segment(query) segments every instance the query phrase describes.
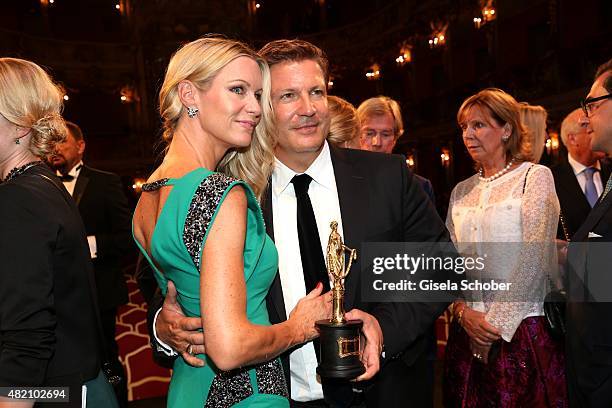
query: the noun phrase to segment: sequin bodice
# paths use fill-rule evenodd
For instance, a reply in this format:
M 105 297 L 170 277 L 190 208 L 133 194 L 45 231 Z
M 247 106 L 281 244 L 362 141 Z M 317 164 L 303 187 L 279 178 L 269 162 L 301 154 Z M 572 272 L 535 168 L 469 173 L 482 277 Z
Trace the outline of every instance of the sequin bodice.
M 247 297 L 246 310 L 247 317 L 253 324 L 270 325 L 265 299 L 278 267 L 278 257 L 274 244 L 266 234 L 262 215 L 257 201 L 249 186 L 242 181 L 204 169 L 197 169 L 178 179 L 164 179 L 143 185 L 143 195 L 167 185 L 172 188 L 161 211 L 151 238 L 151 260 L 142 247 L 141 250 L 152 266 L 157 280 L 164 295 L 167 289 L 167 281 L 172 279 L 177 289 L 177 299 L 186 316 L 200 316 L 200 278 L 201 256 L 210 228 L 228 192 L 236 185 L 240 185 L 245 189 L 247 197 L 247 229 L 243 259 Z M 195 368 L 185 364 L 182 358 L 176 359 L 168 401 L 170 406 L 186 407 L 190 406 L 221 407 L 235 406 L 259 398 L 270 399 L 270 406 L 285 406 L 287 391 L 280 363 L 277 359 L 259 365 L 229 372 L 220 372 L 214 368 L 214 362 L 207 357 L 205 368 Z

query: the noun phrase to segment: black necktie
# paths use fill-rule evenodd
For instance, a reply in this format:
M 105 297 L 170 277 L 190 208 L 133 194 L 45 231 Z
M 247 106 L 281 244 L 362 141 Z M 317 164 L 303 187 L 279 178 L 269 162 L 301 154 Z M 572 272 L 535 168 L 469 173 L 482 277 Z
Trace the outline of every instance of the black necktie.
M 316 222 L 310 198 L 308 194 L 308 189 L 312 178 L 306 174 L 302 174 L 294 176 L 291 182 L 293 183 L 297 200 L 297 224 L 300 252 L 302 262 L 306 292 L 312 291 L 316 286 L 319 281 L 324 285 L 324 292 L 330 290 L 329 279 L 326 267 Z
M 308 192 L 309 186 L 312 178 L 306 174 L 303 174 L 294 176 L 291 182 L 293 183 L 297 200 L 297 224 L 300 253 L 302 264 L 306 293 L 312 291 L 316 286 L 318 282 L 322 282 L 325 292 L 330 290 L 329 279 L 322 250 L 317 226 L 311 201 Z M 317 359 L 320 363 L 320 348 L 319 339 L 315 339 L 313 343 Z

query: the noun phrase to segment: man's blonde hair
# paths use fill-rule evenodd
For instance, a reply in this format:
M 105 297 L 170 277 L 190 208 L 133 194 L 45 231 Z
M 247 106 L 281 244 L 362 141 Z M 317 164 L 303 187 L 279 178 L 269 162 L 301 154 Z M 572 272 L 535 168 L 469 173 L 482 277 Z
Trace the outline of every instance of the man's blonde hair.
M 404 128 L 401 111 L 399 103 L 391 98 L 384 96 L 379 96 L 377 97 L 370 98 L 361 103 L 357 109 L 358 116 L 361 123 L 365 122 L 369 118 L 373 116 L 381 116 L 389 113 L 393 117 L 394 125 L 394 139 L 396 140 L 404 133 Z

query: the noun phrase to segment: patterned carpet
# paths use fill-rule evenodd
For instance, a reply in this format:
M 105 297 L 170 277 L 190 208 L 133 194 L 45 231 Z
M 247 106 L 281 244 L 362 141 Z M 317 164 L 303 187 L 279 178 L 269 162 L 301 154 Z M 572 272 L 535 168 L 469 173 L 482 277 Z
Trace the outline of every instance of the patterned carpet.
M 124 366 L 127 374 L 128 388 L 128 400 L 131 401 L 166 396 L 170 379 L 170 370 L 158 366 L 153 360 L 146 323 L 147 305 L 139 290 L 136 282 L 132 276 L 126 275 L 129 294 L 129 303 L 119 308 L 117 319 L 116 337 L 119 347 L 120 359 Z

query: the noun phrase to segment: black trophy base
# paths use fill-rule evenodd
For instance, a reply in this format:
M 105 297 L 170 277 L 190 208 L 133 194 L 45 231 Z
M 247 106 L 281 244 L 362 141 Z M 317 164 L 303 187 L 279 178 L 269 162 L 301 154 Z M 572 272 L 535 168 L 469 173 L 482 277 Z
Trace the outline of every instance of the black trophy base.
M 320 320 L 315 323 L 320 332 L 320 363 L 317 368 L 317 372 L 321 377 L 339 379 L 354 379 L 365 372 L 365 368 L 360 359 L 360 331 L 363 325 L 362 320 L 351 320 L 341 324 L 336 324 L 332 323 L 328 320 Z

